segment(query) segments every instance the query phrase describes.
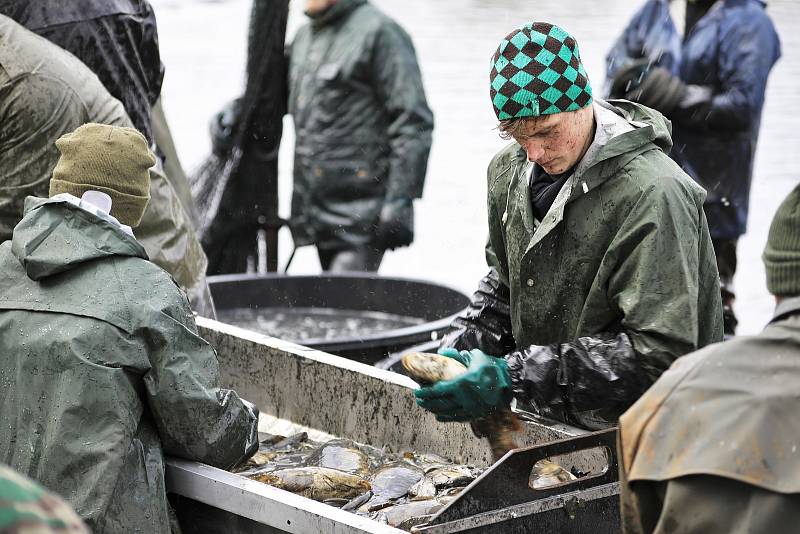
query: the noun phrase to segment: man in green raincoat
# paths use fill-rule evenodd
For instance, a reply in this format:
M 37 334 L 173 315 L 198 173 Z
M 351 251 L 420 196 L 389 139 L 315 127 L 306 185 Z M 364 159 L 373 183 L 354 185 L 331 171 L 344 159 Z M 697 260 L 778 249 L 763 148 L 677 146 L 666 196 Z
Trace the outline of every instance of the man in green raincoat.
M 377 271 L 386 250 L 409 245 L 413 239 L 413 200 L 421 197 L 432 138 L 433 116 L 426 102 L 420 71 L 410 37 L 400 26 L 365 0 L 306 0 L 306 12 L 312 22 L 299 30 L 291 47 L 289 71 L 289 111 L 293 117 L 296 134 L 292 212 L 292 230 L 296 245 L 316 244 L 323 271 Z
M 657 111 L 625 101 L 605 102 L 593 99 L 575 40 L 560 27 L 537 21 L 513 31 L 501 43 L 492 61 L 490 93 L 502 136 L 515 141 L 495 156 L 488 169 L 489 240 L 485 254 L 491 270 L 481 283 L 471 305 L 445 340 L 443 353 L 469 366 L 465 376 L 416 391 L 419 404 L 444 420 L 474 420 L 515 399 L 530 410 L 583 428 L 598 429 L 614 425 L 619 415 L 637 399 L 676 358 L 722 338 L 721 302 L 714 254 L 703 209 L 704 191 L 666 155 L 671 146 L 669 122 Z
M 763 257 L 768 289 L 776 298 L 775 316 L 760 335 L 735 338 L 681 358 L 620 418 L 619 445 L 623 530 L 628 534 L 658 534 L 677 533 L 718 534 L 735 532 L 778 534 L 797 532 L 800 521 L 800 449 L 797 420 L 800 385 L 800 186 L 791 192 L 778 209 L 772 223 Z
M 49 185 L 50 199 L 27 197 L 24 216 L 14 229 L 12 239 L 0 245 L 0 422 L 0 460 L 64 497 L 96 534 L 125 532 L 168 533 L 170 516 L 165 490 L 163 454 L 170 454 L 228 469 L 247 459 L 257 448 L 257 410 L 232 391 L 221 389 L 215 351 L 199 336 L 186 296 L 167 273 L 149 261 L 146 251 L 133 235 L 144 216 L 150 193 L 150 167 L 156 163 L 142 134 L 134 129 L 88 123 L 55 142 L 61 154 Z
M 24 198 L 28 195 L 45 196 L 52 171 L 59 157 L 54 142 L 62 135 L 89 121 L 126 127 L 132 124 L 121 103 L 111 96 L 96 76 L 77 58 L 45 39 L 37 36 L 8 17 L 0 14 L 0 242 L 10 238 L 12 228 L 22 218 Z M 214 317 L 213 305 L 205 276 L 207 261 L 189 218 L 177 194 L 160 169 L 151 169 L 150 201 L 137 234 L 152 261 L 169 272 L 186 291 L 195 310 L 201 315 Z

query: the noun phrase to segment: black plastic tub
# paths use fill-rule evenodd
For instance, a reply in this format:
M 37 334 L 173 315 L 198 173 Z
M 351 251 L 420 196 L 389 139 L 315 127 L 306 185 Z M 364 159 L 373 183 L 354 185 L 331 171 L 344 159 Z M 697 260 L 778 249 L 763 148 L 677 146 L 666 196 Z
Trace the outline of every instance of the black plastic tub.
M 348 273 L 312 276 L 262 275 L 227 275 L 208 277 L 219 320 L 361 362 L 374 364 L 410 347 L 422 346 L 433 350 L 455 315 L 469 304 L 469 298 L 459 291 L 427 281 L 385 277 L 369 274 Z M 348 329 L 325 331 L 324 324 L 327 318 L 358 324 L 357 332 L 348 334 Z M 271 330 L 270 318 L 279 316 L 294 322 L 294 334 Z M 247 315 L 259 314 L 258 324 Z M 310 327 L 308 331 L 303 330 L 304 323 Z

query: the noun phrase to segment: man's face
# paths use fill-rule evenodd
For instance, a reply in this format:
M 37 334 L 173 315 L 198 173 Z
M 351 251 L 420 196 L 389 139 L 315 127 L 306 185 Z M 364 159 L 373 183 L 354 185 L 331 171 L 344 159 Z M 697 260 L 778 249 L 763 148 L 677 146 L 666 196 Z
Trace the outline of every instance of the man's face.
M 572 168 L 582 157 L 589 145 L 593 131 L 593 115 L 592 106 L 572 112 L 557 113 L 534 118 L 522 119 L 522 123 L 511 133 L 511 137 L 525 149 L 529 161 L 535 162 L 550 175 L 557 175 L 565 172 Z
M 336 0 L 306 0 L 305 7 L 305 13 L 312 15 L 319 13 L 323 11 L 335 3 L 336 3 Z

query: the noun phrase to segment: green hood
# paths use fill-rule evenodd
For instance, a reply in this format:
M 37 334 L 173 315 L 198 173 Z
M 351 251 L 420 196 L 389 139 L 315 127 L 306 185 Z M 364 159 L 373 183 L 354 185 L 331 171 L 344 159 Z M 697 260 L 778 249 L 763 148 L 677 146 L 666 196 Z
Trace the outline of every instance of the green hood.
M 33 197 L 26 197 L 24 217 L 14 229 L 12 240 L 12 252 L 22 265 L 28 277 L 37 281 L 47 277 L 68 271 L 87 262 L 113 256 L 130 256 L 148 259 L 143 247 L 133 238 L 114 225 L 66 201 Z
M 672 147 L 672 123 L 659 112 L 643 105 L 625 100 L 611 100 L 607 102 L 595 101 L 600 105 L 619 113 L 637 129 L 633 131 L 622 135 L 609 142 L 602 154 L 604 159 L 618 155 L 624 152 L 651 142 L 668 154 Z
M 595 99 L 597 105 L 622 117 L 633 129 L 629 131 L 617 132 L 618 125 L 597 124 L 598 128 L 605 127 L 612 128 L 606 132 L 612 136 L 596 153 L 586 156 L 586 160 L 581 162 L 576 169 L 576 177 L 585 183 L 590 191 L 612 177 L 636 158 L 655 147 L 668 154 L 672 147 L 671 122 L 659 112 L 636 103 L 623 100 L 615 100 L 608 102 Z M 575 188 L 571 197 L 573 199 L 581 194 L 580 190 Z M 527 159 L 523 148 L 523 157 Z

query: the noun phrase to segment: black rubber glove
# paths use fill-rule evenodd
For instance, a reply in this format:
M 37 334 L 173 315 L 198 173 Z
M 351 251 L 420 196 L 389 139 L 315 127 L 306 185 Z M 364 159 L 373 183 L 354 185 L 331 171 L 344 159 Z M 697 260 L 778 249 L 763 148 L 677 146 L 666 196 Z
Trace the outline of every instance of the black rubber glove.
M 225 104 L 221 110 L 213 115 L 209 123 L 209 130 L 213 154 L 221 158 L 227 157 L 235 142 L 236 131 L 240 117 L 241 111 L 240 99 L 235 99 Z
M 623 98 L 639 103 L 657 110 L 669 117 L 678 107 L 687 94 L 686 85 L 678 78 L 662 67 L 656 67 L 646 72 L 643 79 L 639 85 L 630 89 Z
M 609 91 L 609 98 L 626 98 L 627 94 L 639 87 L 650 70 L 651 64 L 647 58 L 632 60 L 629 64 L 619 69 L 613 79 L 611 87 Z
M 488 354 L 506 354 L 517 348 L 512 333 L 509 301 L 510 297 L 509 289 L 500 279 L 499 275 L 495 269 L 491 269 L 481 280 L 478 288 L 471 298 L 470 304 L 453 322 L 449 331 L 442 341 L 441 348 L 454 348 L 458 350 L 466 350 L 479 349 Z
M 413 204 L 411 199 L 403 198 L 385 202 L 381 210 L 374 238 L 374 243 L 376 247 L 384 249 L 393 249 L 409 245 L 413 242 L 414 232 Z

